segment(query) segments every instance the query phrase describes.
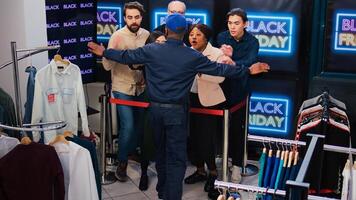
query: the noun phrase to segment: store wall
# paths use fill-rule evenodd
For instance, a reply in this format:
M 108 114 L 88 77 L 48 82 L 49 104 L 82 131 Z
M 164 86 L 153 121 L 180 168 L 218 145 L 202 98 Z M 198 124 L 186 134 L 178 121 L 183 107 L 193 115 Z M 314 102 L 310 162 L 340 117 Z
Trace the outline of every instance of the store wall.
M 45 10 L 45 0 L 13 0 L 9 1 L 1 1 L 0 6 L 0 25 L 1 29 L 0 46 L 0 65 L 11 60 L 11 52 L 10 41 L 17 41 L 17 48 L 30 48 L 47 45 L 46 23 Z M 28 75 L 25 72 L 25 68 L 32 63 L 38 70 L 48 63 L 47 58 L 47 52 L 36 55 L 19 62 L 19 70 L 21 94 L 22 103 L 25 104 L 26 87 Z M 0 70 L 0 87 L 10 94 L 14 100 L 15 91 L 14 93 L 13 72 L 12 65 Z

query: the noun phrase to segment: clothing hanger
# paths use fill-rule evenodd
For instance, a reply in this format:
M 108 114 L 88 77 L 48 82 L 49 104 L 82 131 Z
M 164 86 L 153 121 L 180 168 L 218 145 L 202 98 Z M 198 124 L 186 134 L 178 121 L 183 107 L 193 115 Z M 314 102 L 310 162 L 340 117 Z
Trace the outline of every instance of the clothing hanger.
M 51 142 L 48 144 L 51 145 L 51 146 L 55 144 L 55 143 L 62 142 L 68 145 L 69 143 L 70 142 L 66 140 L 64 136 L 65 135 L 60 134 L 62 135 L 57 135 L 55 139 Z
M 287 167 L 290 168 L 291 167 L 294 156 L 294 151 L 291 151 L 289 154 L 289 158 Z
M 63 69 L 70 64 L 69 61 L 63 59 L 61 55 L 59 54 L 60 48 L 57 50 L 56 56 L 55 54 L 53 60 L 55 61 L 57 65 L 60 64 L 63 64 L 58 66 L 57 66 L 59 70 L 60 69 Z M 62 66 L 63 65 L 65 66 Z
M 70 131 L 64 131 L 63 135 L 66 139 L 66 137 L 70 137 L 73 138 L 74 137 L 72 132 Z
M 273 152 L 271 144 L 271 141 L 269 141 L 269 150 L 268 157 L 272 157 Z
M 262 141 L 263 145 L 263 153 L 265 154 L 267 150 L 265 144 L 264 140 Z
M 293 165 L 297 165 L 297 164 L 299 157 L 298 158 L 299 154 L 299 153 L 300 152 L 296 151 L 295 150 L 294 161 Z
M 287 147 L 284 155 L 284 160 L 283 167 L 287 167 L 289 154 L 290 153 Z
M 276 154 L 276 158 L 279 158 L 280 156 L 280 152 L 281 152 L 278 145 L 278 142 L 276 142 L 277 151 Z

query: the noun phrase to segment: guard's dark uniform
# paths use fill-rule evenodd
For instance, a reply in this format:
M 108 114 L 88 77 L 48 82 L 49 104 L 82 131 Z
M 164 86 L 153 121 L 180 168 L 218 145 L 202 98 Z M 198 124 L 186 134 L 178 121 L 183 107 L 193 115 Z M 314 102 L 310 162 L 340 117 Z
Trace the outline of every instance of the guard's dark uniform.
M 248 80 L 249 72 L 248 68 L 239 66 L 233 67 L 228 65 L 215 63 L 211 61 L 200 53 L 188 47 L 184 46 L 181 40 L 168 39 L 164 44 L 153 43 L 134 50 L 117 50 L 109 49 L 104 51 L 104 57 L 125 64 L 134 64 L 145 63 L 146 70 L 147 91 L 151 103 L 149 108 L 151 119 L 151 125 L 154 129 L 155 144 L 157 152 L 156 165 L 158 176 L 157 190 L 160 198 L 171 200 L 181 199 L 182 195 L 182 183 L 186 168 L 186 146 L 188 130 L 188 114 L 189 92 L 195 76 L 198 72 L 211 75 L 235 77 L 244 83 Z

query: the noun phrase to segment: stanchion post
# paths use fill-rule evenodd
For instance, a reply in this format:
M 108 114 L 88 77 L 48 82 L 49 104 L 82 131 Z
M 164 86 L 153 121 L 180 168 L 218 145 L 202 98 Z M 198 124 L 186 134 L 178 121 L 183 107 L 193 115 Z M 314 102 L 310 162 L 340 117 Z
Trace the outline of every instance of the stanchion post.
M 101 140 L 101 155 L 102 179 L 102 184 L 105 185 L 114 183 L 116 180 L 114 175 L 112 174 L 108 174 L 106 170 L 106 139 L 107 129 L 106 125 L 107 125 L 106 121 L 107 111 L 107 105 L 106 107 L 107 102 L 107 98 L 105 95 L 101 95 L 99 99 L 99 100 L 101 104 L 101 118 L 100 122 Z
M 228 180 L 228 150 L 229 128 L 229 111 L 228 109 L 224 109 L 224 117 L 223 124 L 224 130 L 223 128 L 224 133 L 223 144 L 223 151 L 222 164 L 222 168 L 223 174 L 222 175 L 223 181 L 227 182 Z
M 248 147 L 247 149 L 248 135 L 249 117 L 249 109 L 250 99 L 250 95 L 247 95 L 246 100 L 245 118 L 244 135 L 244 154 L 242 170 L 242 176 L 250 176 L 254 175 L 258 173 L 258 167 L 254 165 L 250 164 L 247 164 L 248 156 Z

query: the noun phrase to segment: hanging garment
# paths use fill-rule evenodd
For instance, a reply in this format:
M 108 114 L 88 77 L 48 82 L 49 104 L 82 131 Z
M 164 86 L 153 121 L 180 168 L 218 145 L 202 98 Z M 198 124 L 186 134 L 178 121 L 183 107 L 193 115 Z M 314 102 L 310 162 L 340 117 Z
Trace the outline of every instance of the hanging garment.
M 278 188 L 278 185 L 280 181 L 281 177 L 281 175 L 283 167 L 284 161 L 284 157 L 285 151 L 282 151 L 279 164 L 278 170 L 274 186 L 273 188 L 276 189 Z
M 92 162 L 88 150 L 78 145 L 73 142 L 69 141 L 68 144 L 61 142 L 57 142 L 52 145 L 56 151 L 60 160 L 63 170 L 64 175 L 65 195 L 65 200 L 77 200 L 81 199 L 90 200 L 97 200 L 99 199 L 96 185 L 94 172 Z
M 64 186 L 63 171 L 58 157 L 53 147 L 33 142 L 27 145 L 20 144 L 2 158 L 0 160 L 0 200 L 20 200 L 24 199 L 45 200 L 64 200 Z
M 23 122 L 24 124 L 28 124 L 31 123 L 32 113 L 33 104 L 35 85 L 35 78 L 37 71 L 36 67 L 30 66 L 26 68 L 25 72 L 28 73 L 29 73 L 27 84 L 26 97 L 25 110 Z M 27 131 L 26 133 L 29 138 L 33 139 L 32 133 L 31 131 Z
M 348 147 L 350 138 L 349 124 L 346 112 L 346 108 L 345 104 L 332 97 L 326 93 L 323 94 L 314 99 L 315 104 L 311 103 L 313 100 L 308 100 L 304 102 L 300 109 L 299 113 L 306 112 L 303 110 L 308 110 L 307 106 L 315 106 L 318 104 L 322 106 L 322 110 L 319 109 L 316 117 L 309 121 L 305 119 L 306 123 L 299 123 L 298 125 L 296 139 L 304 141 L 309 140 L 305 133 L 311 133 L 325 135 L 324 143 L 327 144 Z M 310 189 L 318 192 L 322 190 L 327 193 L 334 193 L 340 190 L 340 186 L 339 181 L 347 156 L 339 153 L 323 151 L 323 158 L 319 154 L 312 158 L 315 161 L 321 161 L 321 166 L 314 165 L 319 162 L 310 163 L 308 172 L 305 178 L 306 181 L 310 183 Z M 301 153 L 306 154 L 303 150 Z
M 24 125 L 26 123 L 31 123 L 32 113 L 33 103 L 35 87 L 35 78 L 37 71 L 35 67 L 31 66 L 30 66 L 26 68 L 25 72 L 30 74 L 29 75 L 28 77 L 26 95 L 27 97 L 25 105 L 25 112 L 23 121 Z
M 274 188 L 274 187 L 276 180 L 279 167 L 280 163 L 280 150 L 277 150 L 276 156 L 273 169 L 272 172 L 269 185 L 270 188 Z
M 98 193 L 99 199 L 101 199 L 101 193 L 102 195 L 101 186 L 101 179 L 99 167 L 96 150 L 95 145 L 91 142 L 84 139 L 82 139 L 77 136 L 73 135 L 73 137 L 66 137 L 66 140 L 71 141 L 75 143 L 88 150 L 89 151 L 92 162 L 95 175 L 96 184 Z
M 341 200 L 348 200 L 350 199 L 349 194 L 349 190 L 353 188 L 349 188 L 349 182 L 352 177 L 349 175 L 351 175 L 350 168 L 352 168 L 350 161 L 351 160 L 347 160 L 347 162 L 345 164 L 344 168 L 342 172 L 343 180 L 342 187 Z
M 308 99 L 304 101 L 303 102 L 300 108 L 299 113 L 301 113 L 301 111 L 306 109 L 317 105 L 322 103 L 322 97 L 323 95 L 327 95 L 328 98 L 331 103 L 339 108 L 343 110 L 346 110 L 346 105 L 342 102 L 336 99 L 327 93 L 324 93 L 320 95 L 313 98 Z
M 263 187 L 269 187 L 269 184 L 272 172 L 273 164 L 275 158 L 272 154 L 272 150 L 270 148 L 268 155 L 266 166 L 265 174 L 264 175 Z
M 62 129 L 55 131 L 47 131 L 44 135 L 44 141 L 46 144 L 53 140 L 57 133 L 62 134 L 64 130 L 70 131 L 77 136 L 78 124 L 78 111 L 79 109 L 84 134 L 86 137 L 90 135 L 88 124 L 85 100 L 80 69 L 77 65 L 71 63 L 61 71 L 53 59 L 50 64 L 38 71 L 35 80 L 35 92 L 31 123 L 61 121 L 67 121 L 67 126 Z M 33 132 L 34 141 L 38 142 L 40 136 L 38 132 Z
M 10 95 L 8 94 L 0 87 L 0 105 L 3 109 L 4 114 L 3 117 L 3 121 L 0 122 L 1 123 L 5 125 L 12 126 L 16 126 L 17 124 L 16 119 L 15 108 L 14 103 Z M 9 130 L 6 130 L 6 133 L 10 136 L 18 138 L 20 138 L 19 134 L 17 132 Z
M 292 163 L 294 153 L 292 150 L 289 154 L 288 163 L 285 173 L 282 184 L 282 188 L 284 191 L 286 187 L 286 183 L 288 179 L 289 181 L 291 169 Z
M 265 168 L 266 156 L 266 148 L 264 148 L 261 156 L 259 160 L 260 170 L 259 169 L 258 180 L 258 186 L 261 187 L 263 186 L 264 169 Z
M 340 191 L 341 184 L 339 184 L 340 176 L 347 159 L 347 155 L 345 154 L 334 152 L 324 151 L 323 159 L 321 162 L 321 166 L 317 166 L 314 161 L 309 165 L 309 169 L 306 175 L 305 180 L 310 183 L 310 189 L 318 191 L 322 189 L 326 192 L 329 193 L 337 191 Z M 323 135 L 327 134 L 324 141 L 324 144 L 336 145 L 339 146 L 348 147 L 350 139 L 349 140 L 350 134 L 346 131 L 338 128 L 322 120 L 318 125 L 314 127 L 301 132 L 299 140 L 304 141 L 308 140 L 306 133 L 314 133 Z M 315 161 L 321 159 L 321 155 L 317 154 L 313 159 Z M 303 156 L 306 152 L 302 152 Z
M 284 184 L 286 184 L 283 181 L 284 179 L 287 166 L 288 163 L 289 151 L 286 151 L 284 155 L 284 161 L 280 176 L 280 178 L 278 182 L 278 186 L 277 189 L 282 189 L 283 185 Z
M 293 182 L 296 178 L 297 174 L 299 170 L 300 163 L 301 163 L 298 156 L 299 156 L 299 152 L 297 150 L 294 155 L 294 159 L 293 166 L 292 166 L 290 175 L 289 180 L 293 180 Z
M 19 140 L 15 138 L 4 136 L 0 136 L 0 159 L 4 156 L 19 144 Z

